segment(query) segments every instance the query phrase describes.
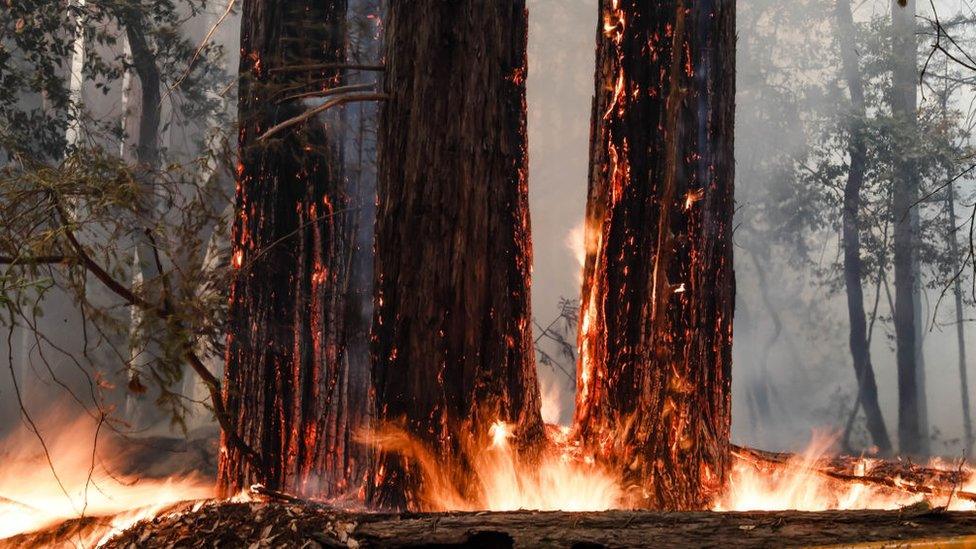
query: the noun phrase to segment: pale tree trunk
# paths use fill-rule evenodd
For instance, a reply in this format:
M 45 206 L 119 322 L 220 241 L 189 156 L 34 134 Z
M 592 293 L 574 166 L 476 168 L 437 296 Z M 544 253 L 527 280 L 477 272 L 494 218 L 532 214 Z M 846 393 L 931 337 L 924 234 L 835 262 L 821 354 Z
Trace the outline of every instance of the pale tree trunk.
M 587 250 L 582 294 L 581 347 L 577 386 L 576 431 L 584 444 L 621 469 L 635 489 L 631 505 L 663 509 L 705 509 L 725 482 L 730 462 L 730 382 L 734 279 L 732 253 L 734 156 L 733 145 L 735 78 L 735 5 L 731 0 L 645 2 L 638 0 L 602 0 L 599 12 L 595 96 L 592 115 L 591 164 L 586 218 Z
M 916 4 L 915 0 L 908 0 L 906 7 L 899 6 L 899 0 L 892 0 L 892 54 L 895 64 L 892 77 L 891 106 L 895 122 L 903 131 L 898 146 L 904 152 L 897 154 L 893 171 L 893 199 L 895 295 L 894 321 L 896 334 L 899 407 L 898 433 L 901 453 L 911 456 L 923 456 L 930 452 L 923 419 L 922 392 L 918 361 L 918 341 L 916 304 L 918 288 L 916 279 L 917 229 L 916 213 L 919 181 L 916 172 L 916 165 L 908 151 L 913 147 L 917 124 L 917 42 L 914 23 Z
M 855 40 L 856 32 L 853 20 L 850 0 L 836 0 L 836 19 L 844 76 L 852 101 L 848 144 L 849 166 L 844 195 L 843 218 L 844 271 L 850 327 L 849 344 L 855 374 L 859 389 L 858 401 L 864 410 L 868 429 L 875 444 L 882 454 L 890 454 L 892 447 L 878 400 L 878 392 L 869 348 L 863 290 L 863 266 L 861 258 L 860 229 L 861 191 L 864 183 L 867 151 L 864 135 L 867 114 L 863 84 Z
M 68 90 L 69 94 L 69 108 L 75 108 L 80 107 L 83 99 L 84 77 L 83 73 L 86 44 L 83 29 L 83 21 L 77 21 L 70 59 L 68 76 L 69 80 Z M 69 123 L 66 131 L 65 140 L 69 147 L 77 145 L 80 136 L 80 122 L 77 117 L 69 118 Z M 80 8 L 84 8 L 87 0 L 75 0 L 75 4 Z
M 534 448 L 544 437 L 535 367 L 530 312 L 531 241 L 528 211 L 525 96 L 527 17 L 524 0 L 501 2 L 445 2 L 441 0 L 391 0 L 386 19 L 386 91 L 390 96 L 381 115 L 378 173 L 379 197 L 376 231 L 376 309 L 373 328 L 374 378 L 378 422 L 395 423 L 427 446 L 448 467 L 466 468 L 469 464 L 463 448 L 487 443 L 489 427 L 498 420 L 511 424 L 517 448 Z M 392 508 L 418 508 L 422 481 L 419 466 L 401 455 L 387 453 L 379 455 L 369 495 L 375 505 Z M 455 487 L 466 496 L 476 489 L 477 481 Z
M 962 274 L 965 268 L 965 260 L 961 251 L 958 239 L 958 221 L 955 207 L 956 197 L 953 170 L 947 169 L 946 177 L 949 182 L 946 189 L 945 213 L 946 217 L 946 238 L 949 248 L 951 267 L 953 274 L 952 285 L 955 309 L 955 316 L 957 343 L 958 371 L 960 384 L 962 418 L 963 422 L 963 443 L 962 454 L 970 457 L 974 444 L 974 440 L 968 379 L 968 373 L 962 281 Z M 942 116 L 945 128 L 949 129 L 948 104 L 950 96 L 950 87 L 947 81 L 941 100 Z
M 157 210 L 154 198 L 154 179 L 159 168 L 159 137 L 161 121 L 161 78 L 153 52 L 149 46 L 147 23 L 140 12 L 126 8 L 120 15 L 119 22 L 125 33 L 125 45 L 131 58 L 133 71 L 138 79 L 138 87 L 133 86 L 132 75 L 129 75 L 129 90 L 122 91 L 129 94 L 125 112 L 127 136 L 123 138 L 124 158 L 134 154 L 136 175 L 141 191 L 139 213 L 143 226 L 136 228 L 133 237 L 135 247 L 133 255 L 133 287 L 140 287 L 149 302 L 159 303 L 163 295 L 159 289 L 162 283 L 161 255 L 155 247 L 152 235 L 146 232 L 155 230 Z M 136 429 L 143 430 L 165 422 L 166 416 L 156 404 L 153 390 L 145 388 L 145 382 L 152 378 L 148 370 L 159 367 L 159 361 L 167 360 L 159 346 L 152 341 L 153 336 L 163 331 L 154 317 L 133 309 L 130 330 L 130 343 L 131 355 L 129 391 L 126 402 L 126 418 Z M 138 90 L 138 99 L 134 102 L 133 89 Z M 124 145 L 131 137 L 132 147 Z
M 958 368 L 959 372 L 964 439 L 963 455 L 970 456 L 974 445 L 974 437 L 971 412 L 966 353 L 964 306 L 961 276 L 955 276 L 953 280 L 953 287 L 958 355 Z M 946 207 L 947 211 L 947 234 L 954 269 L 962 264 L 962 257 L 956 233 L 955 195 L 954 184 L 949 184 L 947 191 Z

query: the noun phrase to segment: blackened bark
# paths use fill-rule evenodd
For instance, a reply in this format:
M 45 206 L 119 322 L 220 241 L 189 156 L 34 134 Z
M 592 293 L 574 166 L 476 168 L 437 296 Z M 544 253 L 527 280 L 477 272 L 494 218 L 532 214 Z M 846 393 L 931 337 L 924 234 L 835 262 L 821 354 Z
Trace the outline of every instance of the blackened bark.
M 868 429 L 875 444 L 881 453 L 889 454 L 892 448 L 888 433 L 878 401 L 878 392 L 869 348 L 862 282 L 863 276 L 860 242 L 860 226 L 861 192 L 865 177 L 867 151 L 864 133 L 865 120 L 867 115 L 863 83 L 856 47 L 855 32 L 850 0 L 836 0 L 835 11 L 844 77 L 851 96 L 851 110 L 848 147 L 849 167 L 844 191 L 843 220 L 844 274 L 850 327 L 849 344 L 855 374 L 859 388 L 858 401 L 864 410 Z
M 530 322 L 530 283 L 531 245 L 527 189 L 526 119 L 525 93 L 527 18 L 524 0 L 505 2 L 446 2 L 439 0 L 392 0 L 387 14 L 386 89 L 391 96 L 380 117 L 379 200 L 376 231 L 376 295 L 373 334 L 375 395 L 379 422 L 396 423 L 430 447 L 447 466 L 465 467 L 464 447 L 485 443 L 491 423 L 502 420 L 512 425 L 517 442 L 529 447 L 543 437 Z M 415 465 L 395 454 L 379 455 L 370 498 L 375 504 L 389 508 L 419 507 L 420 474 Z M 457 489 L 469 495 L 478 483 L 469 479 Z
M 895 299 L 894 321 L 896 334 L 899 407 L 898 433 L 901 453 L 908 455 L 928 455 L 928 441 L 924 434 L 921 415 L 918 366 L 915 300 L 916 284 L 915 278 L 916 224 L 913 219 L 918 193 L 918 182 L 915 163 L 909 153 L 917 124 L 917 70 L 916 66 L 917 42 L 914 23 L 916 4 L 915 0 L 908 0 L 906 7 L 902 7 L 899 0 L 892 0 L 892 54 L 894 61 L 891 96 L 892 113 L 898 126 L 903 130 L 899 144 L 899 150 L 893 168 L 893 196 Z
M 275 72 L 275 67 L 344 62 L 345 0 L 246 0 L 242 7 L 239 164 L 231 265 L 236 269 L 231 292 L 225 385 L 226 406 L 242 438 L 259 453 L 263 470 L 255 470 L 224 437 L 219 470 L 219 489 L 228 495 L 255 482 L 297 494 L 331 496 L 347 490 L 348 450 L 348 423 L 344 377 L 344 320 L 350 239 L 339 143 L 326 123 L 314 118 L 267 141 L 256 141 L 263 131 L 305 109 L 301 102 L 281 99 L 296 92 L 333 87 L 341 80 L 337 72 L 324 70 L 310 73 Z
M 734 278 L 732 258 L 735 7 L 731 0 L 644 2 L 637 0 L 601 0 L 597 45 L 596 81 L 591 142 L 591 164 L 587 214 L 587 249 L 582 298 L 581 343 L 576 416 L 577 434 L 596 451 L 615 461 L 636 486 L 634 506 L 667 509 L 704 508 L 723 484 L 729 465 L 731 339 L 734 304 Z

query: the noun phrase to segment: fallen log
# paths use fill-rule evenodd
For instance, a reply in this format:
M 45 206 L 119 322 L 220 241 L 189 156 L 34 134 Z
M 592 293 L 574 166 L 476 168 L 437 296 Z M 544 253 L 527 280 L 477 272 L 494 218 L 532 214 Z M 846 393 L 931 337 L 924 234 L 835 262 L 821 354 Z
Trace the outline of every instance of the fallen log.
M 976 533 L 976 513 L 915 513 L 872 511 L 828 512 L 823 513 L 777 512 L 721 513 L 711 512 L 665 513 L 624 511 L 581 513 L 523 511 L 500 513 L 384 514 L 348 513 L 316 503 L 224 503 L 210 503 L 195 510 L 167 515 L 138 524 L 106 543 L 108 548 L 179 546 L 183 547 L 387 547 L 394 548 L 417 547 L 567 547 L 592 548 L 717 546 L 738 547 L 771 547 L 824 546 L 871 542 L 898 542 L 904 545 L 914 540 L 962 540 Z M 0 540 L 0 547 L 35 547 L 34 539 L 23 535 L 17 539 Z M 49 535 L 43 541 L 49 544 L 54 541 Z

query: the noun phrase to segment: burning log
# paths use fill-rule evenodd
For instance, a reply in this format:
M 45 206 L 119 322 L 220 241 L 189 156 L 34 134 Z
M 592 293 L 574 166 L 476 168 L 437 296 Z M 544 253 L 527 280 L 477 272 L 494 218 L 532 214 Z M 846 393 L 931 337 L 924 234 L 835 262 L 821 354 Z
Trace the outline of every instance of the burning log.
M 525 89 L 527 22 L 524 0 L 505 2 L 445 2 L 437 0 L 392 0 L 388 10 L 385 90 L 389 95 L 380 120 L 379 201 L 376 231 L 376 304 L 373 337 L 375 393 L 379 421 L 420 443 L 416 454 L 434 455 L 442 468 L 459 473 L 454 487 L 467 497 L 478 483 L 468 475 L 471 449 L 490 445 L 489 432 L 498 421 L 510 426 L 516 448 L 530 448 L 544 439 L 531 335 L 529 292 L 531 257 L 527 181 Z M 406 450 L 405 438 L 387 430 L 381 438 L 388 445 L 378 459 L 370 495 L 373 503 L 386 508 L 420 508 L 421 473 L 415 463 L 392 450 Z
M 820 460 L 809 467 L 812 472 L 837 481 L 881 487 L 913 494 L 944 498 L 946 502 L 955 497 L 967 501 L 976 502 L 976 493 L 964 491 L 958 488 L 970 480 L 970 474 L 963 471 L 961 467 L 955 470 L 947 470 L 921 466 L 910 463 L 842 456 L 836 458 Z M 771 452 L 742 447 L 734 446 L 732 451 L 735 456 L 761 466 L 765 465 L 784 466 L 797 459 L 794 454 Z
M 635 0 L 601 0 L 597 50 L 596 91 L 592 112 L 591 163 L 587 209 L 575 434 L 598 458 L 614 462 L 635 487 L 632 505 L 660 509 L 703 509 L 724 483 L 729 465 L 731 330 L 734 301 L 732 254 L 735 4 L 729 0 L 646 2 Z
M 348 402 L 348 379 L 366 379 L 346 374 L 344 328 L 352 228 L 337 136 L 338 118 L 325 123 L 311 116 L 265 140 L 258 138 L 269 128 L 307 112 L 300 97 L 278 101 L 292 94 L 340 85 L 344 50 L 346 7 L 345 0 L 261 1 L 245 1 L 242 7 L 239 164 L 232 262 L 236 270 L 231 292 L 225 390 L 227 411 L 234 422 L 233 428 L 259 455 L 259 466 L 244 460 L 236 447 L 223 443 L 218 482 L 222 494 L 234 494 L 256 482 L 300 494 L 333 495 L 348 490 L 364 460 L 350 440 L 354 418 L 366 418 L 366 398 Z M 300 65 L 317 65 L 297 75 L 283 69 Z

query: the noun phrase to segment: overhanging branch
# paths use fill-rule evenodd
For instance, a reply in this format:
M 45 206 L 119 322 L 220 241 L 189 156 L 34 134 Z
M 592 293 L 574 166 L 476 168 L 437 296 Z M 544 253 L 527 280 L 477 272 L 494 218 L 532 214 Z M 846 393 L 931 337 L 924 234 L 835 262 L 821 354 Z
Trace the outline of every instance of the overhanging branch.
M 52 202 L 58 214 L 66 238 L 77 257 L 77 262 L 90 272 L 111 291 L 131 305 L 155 315 L 162 321 L 175 321 L 180 332 L 184 332 L 182 323 L 168 303 L 161 305 L 153 304 L 140 297 L 127 287 L 118 281 L 100 265 L 91 258 L 78 241 L 70 227 L 67 214 L 55 197 L 51 196 Z M 205 384 L 210 395 L 214 414 L 229 444 L 235 447 L 257 471 L 266 472 L 260 456 L 241 438 L 226 411 L 224 404 L 220 381 L 213 375 L 198 356 L 189 341 L 185 341 L 182 346 L 183 353 L 190 366 Z

